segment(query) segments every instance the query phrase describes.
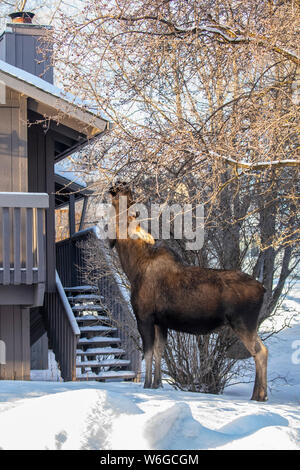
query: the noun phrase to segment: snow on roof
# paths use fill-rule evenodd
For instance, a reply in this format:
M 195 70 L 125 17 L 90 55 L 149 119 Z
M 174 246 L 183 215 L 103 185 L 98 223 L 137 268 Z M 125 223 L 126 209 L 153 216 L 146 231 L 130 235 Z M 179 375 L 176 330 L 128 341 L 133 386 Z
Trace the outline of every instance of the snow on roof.
M 86 112 L 105 121 L 109 122 L 108 118 L 102 112 L 96 111 L 92 108 L 96 108 L 90 102 L 84 101 L 70 93 L 66 92 L 52 84 L 46 81 L 41 78 L 21 69 L 10 64 L 0 59 L 0 71 L 13 77 L 21 81 L 31 85 L 38 89 L 51 95 L 57 98 L 62 100 L 71 105 L 81 109 L 84 112 Z
M 86 182 L 80 177 L 77 173 L 67 169 L 65 169 L 61 166 L 58 166 L 56 163 L 55 168 L 55 174 L 64 178 L 68 180 L 81 186 L 86 188 L 87 186 Z

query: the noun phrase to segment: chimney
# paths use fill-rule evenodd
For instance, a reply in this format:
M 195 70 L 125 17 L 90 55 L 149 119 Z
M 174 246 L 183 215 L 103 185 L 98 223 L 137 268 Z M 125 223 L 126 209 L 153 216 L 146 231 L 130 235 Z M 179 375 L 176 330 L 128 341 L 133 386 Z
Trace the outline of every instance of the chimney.
M 5 31 L 0 36 L 0 59 L 12 65 L 39 77 L 53 84 L 53 68 L 51 65 L 51 48 L 47 45 L 47 58 L 39 51 L 43 47 L 42 40 L 46 33 L 52 27 L 33 24 L 32 21 L 34 14 L 29 12 L 17 12 L 9 15 L 11 19 L 11 23 L 7 23 Z

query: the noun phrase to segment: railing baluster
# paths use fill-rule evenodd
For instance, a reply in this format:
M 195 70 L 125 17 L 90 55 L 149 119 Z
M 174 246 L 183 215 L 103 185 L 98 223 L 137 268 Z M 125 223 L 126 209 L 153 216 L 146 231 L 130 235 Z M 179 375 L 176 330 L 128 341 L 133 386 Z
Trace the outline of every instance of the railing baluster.
M 45 266 L 45 257 L 44 234 L 44 224 L 43 209 L 37 209 L 37 255 L 38 277 L 38 283 L 45 282 L 45 275 L 46 271 Z
M 46 282 L 46 254 L 45 231 L 45 211 L 49 206 L 49 198 L 48 194 L 42 193 L 34 193 L 0 192 L 0 284 L 9 285 L 16 285 L 25 284 L 29 285 Z
M 21 211 L 18 207 L 14 209 L 14 223 L 13 227 L 14 239 L 14 284 L 16 285 L 21 283 L 21 262 L 20 245 L 21 223 Z
M 33 251 L 32 245 L 33 223 L 33 212 L 32 208 L 27 208 L 26 211 L 26 284 L 32 284 L 33 282 Z
M 3 284 L 6 285 L 10 284 L 10 227 L 9 212 L 9 208 L 7 207 L 3 207 L 2 216 L 3 231 L 2 232 L 3 254 Z

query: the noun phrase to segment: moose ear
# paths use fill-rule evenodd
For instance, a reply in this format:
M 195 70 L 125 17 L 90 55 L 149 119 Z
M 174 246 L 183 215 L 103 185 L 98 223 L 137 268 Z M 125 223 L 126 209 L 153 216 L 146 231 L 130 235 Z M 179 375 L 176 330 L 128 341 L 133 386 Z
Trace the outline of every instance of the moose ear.
M 120 181 L 117 181 L 116 183 L 111 186 L 108 192 L 113 196 L 116 196 L 119 192 L 124 191 L 130 191 L 130 189 L 128 183 Z
M 111 186 L 108 192 L 113 196 L 115 196 L 117 194 L 116 187 L 117 186 Z
M 116 243 L 116 239 L 109 239 L 109 245 L 112 250 L 114 248 Z

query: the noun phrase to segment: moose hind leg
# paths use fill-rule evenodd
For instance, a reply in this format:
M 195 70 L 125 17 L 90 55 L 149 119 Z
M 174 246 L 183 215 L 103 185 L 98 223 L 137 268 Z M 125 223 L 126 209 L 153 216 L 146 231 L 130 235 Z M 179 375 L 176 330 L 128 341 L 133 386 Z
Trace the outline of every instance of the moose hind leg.
M 154 354 L 155 363 L 154 376 L 154 380 L 152 386 L 152 388 L 157 388 L 162 387 L 161 368 L 161 361 L 167 339 L 167 329 L 161 327 L 157 325 L 155 325 L 155 331 Z
M 252 396 L 251 400 L 262 401 L 267 401 L 267 370 L 268 350 L 259 337 L 256 332 L 240 331 L 234 329 L 235 332 L 239 337 L 254 359 L 256 368 L 255 382 Z
M 147 322 L 138 322 L 138 327 L 140 334 L 142 338 L 144 358 L 145 359 L 146 371 L 144 386 L 144 388 L 151 388 L 152 382 L 152 367 L 153 357 L 154 341 L 155 337 L 154 324 L 149 321 Z
M 268 350 L 261 340 L 257 334 L 255 344 L 255 354 L 254 358 L 256 367 L 256 374 L 254 387 L 253 391 L 252 400 L 261 401 L 267 401 L 267 368 L 268 354 Z

